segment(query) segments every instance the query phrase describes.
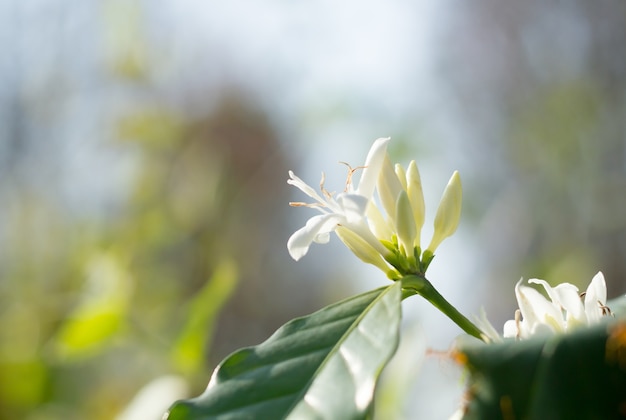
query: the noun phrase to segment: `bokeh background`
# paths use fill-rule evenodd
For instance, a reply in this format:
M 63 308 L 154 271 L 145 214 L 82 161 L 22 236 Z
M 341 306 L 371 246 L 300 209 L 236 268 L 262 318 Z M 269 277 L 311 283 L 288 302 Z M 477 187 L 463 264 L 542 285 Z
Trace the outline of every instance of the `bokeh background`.
M 305 198 L 285 183 L 289 168 L 313 185 L 325 170 L 329 190 L 342 190 L 346 174 L 339 160 L 360 165 L 375 137 L 392 136 L 392 158 L 403 163 L 416 158 L 423 177 L 429 223 L 450 173 L 459 168 L 464 182 L 464 214 L 459 232 L 440 247 L 428 275 L 445 296 L 467 314 L 477 314 L 482 305 L 498 327 L 515 312 L 513 285 L 519 278 L 540 277 L 554 283 L 568 281 L 584 287 L 599 269 L 605 273 L 611 298 L 626 293 L 626 3 L 620 0 L 552 2 L 503 0 L 387 2 L 380 1 L 244 2 L 104 0 L 98 1 L 0 1 L 0 417 L 10 419 L 156 419 L 174 399 L 201 394 L 216 363 L 232 350 L 260 342 L 282 323 L 352 294 L 385 284 L 384 276 L 362 264 L 335 240 L 328 246 L 317 246 L 297 265 L 287 256 L 286 240 L 312 213 L 286 205 Z M 446 418 L 461 401 L 462 373 L 445 354 L 460 331 L 424 302 L 415 297 L 405 302 L 405 331 L 399 355 L 386 372 L 377 407 L 379 418 Z

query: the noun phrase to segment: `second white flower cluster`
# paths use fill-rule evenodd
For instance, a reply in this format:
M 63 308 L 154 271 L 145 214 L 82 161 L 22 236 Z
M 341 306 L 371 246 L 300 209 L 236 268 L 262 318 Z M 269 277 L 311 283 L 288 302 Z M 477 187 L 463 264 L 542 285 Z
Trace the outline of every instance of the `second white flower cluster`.
M 515 318 L 506 322 L 503 329 L 503 338 L 527 339 L 536 336 L 542 336 L 569 332 L 583 326 L 593 325 L 600 322 L 603 317 L 613 315 L 607 305 L 607 292 L 606 283 L 602 272 L 598 272 L 593 278 L 584 293 L 579 293 L 579 289 L 571 283 L 561 283 L 553 287 L 545 280 L 537 279 L 529 279 L 528 283 L 541 285 L 545 291 L 547 297 L 534 288 L 523 284 L 522 279 L 515 285 L 515 293 L 519 308 L 515 313 Z M 502 338 L 487 319 L 484 310 L 476 321 L 488 341 L 500 342 Z
M 304 227 L 296 231 L 288 240 L 288 249 L 292 257 L 297 260 L 304 256 L 313 242 L 328 243 L 330 233 L 334 231 L 346 246 L 360 259 L 379 268 L 391 278 L 396 279 L 409 274 L 423 274 L 434 256 L 434 252 L 443 240 L 455 232 L 459 222 L 461 212 L 462 190 L 460 176 L 456 170 L 451 177 L 441 199 L 434 221 L 434 234 L 427 248 L 422 252 L 420 238 L 425 216 L 425 206 L 420 175 L 415 161 L 411 161 L 406 169 L 399 164 L 393 165 L 387 153 L 389 138 L 380 138 L 374 142 L 362 167 L 350 168 L 345 190 L 337 195 L 325 190 L 323 174 L 319 193 L 290 171 L 288 183 L 295 186 L 313 199 L 314 203 L 295 202 L 289 205 L 311 207 L 322 213 L 310 218 Z M 352 178 L 357 170 L 362 170 L 358 186 L 352 184 Z M 376 190 L 379 203 L 373 198 Z

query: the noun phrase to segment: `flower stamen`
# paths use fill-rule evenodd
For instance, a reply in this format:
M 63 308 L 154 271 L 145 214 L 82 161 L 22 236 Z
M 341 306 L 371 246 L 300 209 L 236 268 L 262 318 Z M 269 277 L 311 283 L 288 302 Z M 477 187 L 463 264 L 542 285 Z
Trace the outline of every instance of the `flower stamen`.
M 325 207 L 323 204 L 319 203 L 315 203 L 295 202 L 288 202 L 289 206 L 294 207 Z
M 607 316 L 607 315 L 611 316 L 615 316 L 614 315 L 608 306 L 604 305 L 601 301 L 598 300 L 597 302 L 602 312 L 602 316 Z
M 326 199 L 329 200 L 332 198 L 333 194 L 326 190 L 325 186 L 324 188 L 325 178 L 325 174 L 326 173 L 322 172 L 322 176 L 320 182 L 320 190 Z
M 352 183 L 352 178 L 355 172 L 360 169 L 364 169 L 368 166 L 358 166 L 354 168 L 352 168 L 350 164 L 346 162 L 340 161 L 339 162 L 339 163 L 347 166 L 348 168 L 348 173 L 346 181 L 345 186 L 344 192 L 348 192 L 348 188 Z

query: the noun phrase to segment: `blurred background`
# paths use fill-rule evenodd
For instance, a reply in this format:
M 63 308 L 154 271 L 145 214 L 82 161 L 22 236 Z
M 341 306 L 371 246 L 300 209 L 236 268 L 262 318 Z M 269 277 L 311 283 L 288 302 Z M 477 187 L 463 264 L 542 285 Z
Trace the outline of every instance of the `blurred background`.
M 428 227 L 450 173 L 459 168 L 464 182 L 464 211 L 460 231 L 441 246 L 429 272 L 430 281 L 465 314 L 477 314 L 482 305 L 498 329 L 516 310 L 512 285 L 522 277 L 572 282 L 583 289 L 599 269 L 606 275 L 610 298 L 626 293 L 626 3 L 619 0 L 552 2 L 505 0 L 389 2 L 375 1 L 256 2 L 150 1 L 7 1 L 0 2 L 0 297 L 0 417 L 10 419 L 156 419 L 176 399 L 201 394 L 218 360 L 240 347 L 257 344 L 288 319 L 307 314 L 331 302 L 387 283 L 379 272 L 364 266 L 334 239 L 329 246 L 315 246 L 297 265 L 286 253 L 286 239 L 310 217 L 309 209 L 290 209 L 286 203 L 306 199 L 285 183 L 290 169 L 314 186 L 324 169 L 329 190 L 342 190 L 346 172 L 339 160 L 359 166 L 374 138 L 391 136 L 393 161 L 418 160 L 426 195 Z M 386 373 L 376 410 L 380 418 L 447 418 L 461 401 L 462 373 L 445 354 L 460 331 L 418 297 L 405 301 L 405 331 L 400 352 Z

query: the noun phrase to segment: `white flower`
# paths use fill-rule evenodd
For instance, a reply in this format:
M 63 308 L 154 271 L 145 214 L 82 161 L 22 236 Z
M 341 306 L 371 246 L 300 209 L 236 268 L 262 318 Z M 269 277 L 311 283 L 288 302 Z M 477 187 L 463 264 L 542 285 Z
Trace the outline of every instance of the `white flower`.
M 325 243 L 329 242 L 329 235 L 340 225 L 353 232 L 383 255 L 388 252 L 378 240 L 369 228 L 365 215 L 367 209 L 375 188 L 379 173 L 386 155 L 386 149 L 390 138 L 380 138 L 374 142 L 368 154 L 358 186 L 354 188 L 349 177 L 345 192 L 340 193 L 335 196 L 324 189 L 322 177 L 321 188 L 321 195 L 290 171 L 290 178 L 287 182 L 291 185 L 295 186 L 317 202 L 312 204 L 300 203 L 289 203 L 293 206 L 305 206 L 317 209 L 322 214 L 314 216 L 308 220 L 305 226 L 294 233 L 288 240 L 288 250 L 293 259 L 298 260 L 304 256 L 313 242 Z
M 584 325 L 589 325 L 599 322 L 603 316 L 610 314 L 610 310 L 606 307 L 606 284 L 602 273 L 598 272 L 593 278 L 582 298 L 577 287 L 569 283 L 563 283 L 552 288 L 546 281 L 538 279 L 530 279 L 529 283 L 542 285 L 549 299 L 533 288 L 523 285 L 521 279 L 514 288 L 519 306 L 515 319 L 507 321 L 504 326 L 504 337 L 515 337 L 523 340 L 533 335 L 548 334 L 566 332 L 574 328 Z
M 321 214 L 310 218 L 304 227 L 295 232 L 288 241 L 289 253 L 296 261 L 305 255 L 313 242 L 328 243 L 330 233 L 334 231 L 349 249 L 362 260 L 380 268 L 391 278 L 397 278 L 401 275 L 424 273 L 433 257 L 436 247 L 455 231 L 460 219 L 462 193 L 459 173 L 454 172 L 444 192 L 435 219 L 435 228 L 433 238 L 427 250 L 422 254 L 420 236 L 424 221 L 425 207 L 420 176 L 415 161 L 411 161 L 406 171 L 401 165 L 391 163 L 386 150 L 390 139 L 382 138 L 375 141 L 368 154 L 365 165 L 350 170 L 345 191 L 334 196 L 325 189 L 323 175 L 320 187 L 321 195 L 291 172 L 288 183 L 297 187 L 314 200 L 314 204 L 298 203 L 289 203 L 293 206 L 305 206 L 317 209 Z M 357 169 L 363 169 L 359 184 L 355 189 L 350 179 Z M 380 209 L 372 197 L 375 189 L 380 203 Z

